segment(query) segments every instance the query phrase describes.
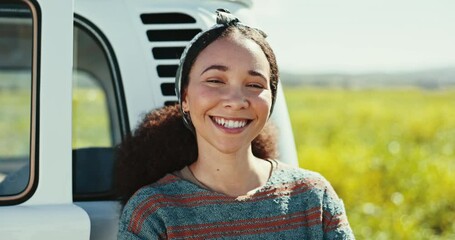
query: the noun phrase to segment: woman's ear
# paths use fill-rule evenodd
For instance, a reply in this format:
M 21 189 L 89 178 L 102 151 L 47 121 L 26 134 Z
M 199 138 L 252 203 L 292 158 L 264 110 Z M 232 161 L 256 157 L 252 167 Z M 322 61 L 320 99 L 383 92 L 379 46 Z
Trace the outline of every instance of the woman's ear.
M 189 106 L 186 92 L 185 90 L 182 96 L 182 108 L 183 112 L 189 112 Z
M 189 108 L 186 100 L 183 100 L 182 103 L 182 108 L 183 112 L 188 112 L 189 110 Z

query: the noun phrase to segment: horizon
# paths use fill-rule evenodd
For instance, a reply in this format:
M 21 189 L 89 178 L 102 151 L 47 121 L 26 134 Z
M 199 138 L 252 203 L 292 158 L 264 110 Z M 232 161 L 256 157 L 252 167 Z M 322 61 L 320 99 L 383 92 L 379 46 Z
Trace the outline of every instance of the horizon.
M 330 70 L 318 72 L 317 71 L 313 72 L 309 71 L 295 71 L 287 69 L 279 69 L 280 73 L 288 74 L 293 75 L 349 75 L 353 76 L 370 75 L 402 75 L 420 73 L 426 73 L 430 72 L 430 73 L 450 71 L 455 73 L 455 63 L 453 66 L 429 67 L 427 68 L 423 67 L 419 69 L 407 69 L 385 70 L 376 70 L 354 71 L 342 71 L 344 70 L 332 71 Z

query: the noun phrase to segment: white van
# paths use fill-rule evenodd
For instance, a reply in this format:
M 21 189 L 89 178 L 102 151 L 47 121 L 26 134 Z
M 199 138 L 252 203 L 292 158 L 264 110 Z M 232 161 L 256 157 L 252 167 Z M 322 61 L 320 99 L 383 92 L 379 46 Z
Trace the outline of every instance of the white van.
M 124 135 L 134 129 L 146 112 L 164 105 L 175 103 L 174 77 L 180 55 L 187 42 L 198 32 L 214 24 L 214 11 L 218 8 L 227 8 L 246 23 L 252 23 L 251 11 L 252 1 L 248 0 L 16 0 L 1 0 L 0 5 L 0 239 L 116 239 L 117 226 L 121 205 L 114 196 L 113 173 L 115 160 L 112 148 L 119 143 Z M 280 89 L 274 112 L 273 119 L 280 131 L 280 160 L 296 165 L 297 160 L 293 137 L 284 98 Z

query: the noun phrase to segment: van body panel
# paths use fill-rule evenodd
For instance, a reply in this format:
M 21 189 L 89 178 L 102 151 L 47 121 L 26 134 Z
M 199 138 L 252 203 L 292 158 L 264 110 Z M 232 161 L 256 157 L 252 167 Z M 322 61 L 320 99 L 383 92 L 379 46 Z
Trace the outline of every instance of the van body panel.
M 13 240 L 18 239 L 22 240 L 26 239 L 41 240 L 57 239 L 74 240 L 89 239 L 90 229 L 90 223 L 87 214 L 80 208 L 72 204 L 55 204 L 51 205 L 8 206 L 0 208 L 0 233 L 1 239 Z
M 90 221 L 86 212 L 81 208 L 73 204 L 72 197 L 72 192 L 71 119 L 72 50 L 73 4 L 71 0 L 64 1 L 38 0 L 33 4 L 40 9 L 38 49 L 38 68 L 35 73 L 39 98 L 34 104 L 39 104 L 36 125 L 39 133 L 34 141 L 35 145 L 31 148 L 37 153 L 37 186 L 36 190 L 29 199 L 18 205 L 0 207 L 0 239 L 88 239 L 90 232 Z

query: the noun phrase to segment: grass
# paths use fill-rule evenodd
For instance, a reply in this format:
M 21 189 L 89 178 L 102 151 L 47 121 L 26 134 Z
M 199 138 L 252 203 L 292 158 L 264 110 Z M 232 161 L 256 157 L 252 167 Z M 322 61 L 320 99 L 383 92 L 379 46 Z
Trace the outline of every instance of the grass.
M 73 91 L 73 148 L 77 148 L 93 146 L 111 146 L 110 127 L 105 95 L 99 89 L 83 88 L 79 88 Z M 0 157 L 10 157 L 25 156 L 29 154 L 30 108 L 30 90 L 16 89 L 2 91 L 0 95 Z
M 454 239 L 455 235 L 455 148 L 455 90 L 435 91 L 425 91 L 417 89 L 385 90 L 361 90 L 302 88 L 292 88 L 285 91 L 301 167 L 319 172 L 329 180 L 345 203 L 351 225 L 358 239 Z
M 301 167 L 319 172 L 329 180 L 345 203 L 350 223 L 358 239 L 455 239 L 455 90 L 435 91 L 425 91 L 417 89 L 379 90 L 361 90 L 302 88 L 284 89 L 294 132 Z M 109 126 L 105 110 L 105 98 L 100 92 L 82 88 L 73 92 L 73 124 L 73 147 L 81 147 L 94 145 L 109 146 Z M 29 99 L 26 91 L 20 92 L 1 92 L 0 97 L 0 156 L 24 155 L 28 152 L 29 110 Z
M 29 147 L 30 115 L 30 92 L 26 90 L 18 89 L 11 91 L 0 91 L 0 157 L 24 156 L 29 154 Z
M 107 106 L 106 98 L 104 94 L 101 90 L 94 88 L 79 88 L 73 91 L 73 97 L 72 101 L 73 107 L 73 128 L 72 132 L 73 136 L 73 143 L 72 141 L 73 148 L 94 147 L 94 146 L 101 147 L 107 147 L 112 145 L 111 140 L 109 117 Z

